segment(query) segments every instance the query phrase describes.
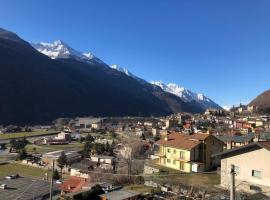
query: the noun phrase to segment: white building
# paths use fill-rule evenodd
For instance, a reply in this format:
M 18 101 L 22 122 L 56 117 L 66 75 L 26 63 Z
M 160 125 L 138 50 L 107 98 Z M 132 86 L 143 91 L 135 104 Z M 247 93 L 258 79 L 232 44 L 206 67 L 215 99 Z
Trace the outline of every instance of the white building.
M 221 186 L 225 188 L 229 188 L 231 183 L 230 172 L 230 166 L 233 165 L 235 166 L 236 176 L 235 175 L 236 186 L 236 190 L 240 190 L 253 193 L 256 192 L 262 192 L 270 195 L 270 169 L 269 165 L 270 161 L 270 142 L 256 142 L 237 148 L 221 153 L 214 155 L 221 157 Z

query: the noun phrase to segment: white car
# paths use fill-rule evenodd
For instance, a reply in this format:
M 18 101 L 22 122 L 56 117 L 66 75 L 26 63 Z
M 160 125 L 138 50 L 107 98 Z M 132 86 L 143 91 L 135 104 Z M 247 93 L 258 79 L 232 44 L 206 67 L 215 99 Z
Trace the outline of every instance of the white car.
M 5 184 L 0 184 L 0 189 L 6 189 L 7 187 L 7 185 Z
M 56 184 L 62 184 L 62 181 L 60 180 L 56 180 Z
M 19 178 L 19 175 L 17 174 L 11 174 L 13 175 L 6 176 L 5 179 L 9 179 L 7 180 Z

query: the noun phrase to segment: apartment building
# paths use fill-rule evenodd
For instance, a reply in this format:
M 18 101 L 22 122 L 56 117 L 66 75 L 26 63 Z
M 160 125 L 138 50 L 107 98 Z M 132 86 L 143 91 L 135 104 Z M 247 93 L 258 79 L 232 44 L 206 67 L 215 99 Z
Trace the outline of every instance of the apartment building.
M 224 143 L 213 136 L 208 134 L 202 134 L 200 133 L 188 135 L 182 133 L 174 132 L 169 134 L 165 137 L 156 142 L 159 148 L 157 155 L 158 157 L 158 164 L 161 165 L 184 172 L 200 172 L 213 169 L 218 166 L 220 162 L 217 158 L 212 158 L 211 155 L 223 151 Z

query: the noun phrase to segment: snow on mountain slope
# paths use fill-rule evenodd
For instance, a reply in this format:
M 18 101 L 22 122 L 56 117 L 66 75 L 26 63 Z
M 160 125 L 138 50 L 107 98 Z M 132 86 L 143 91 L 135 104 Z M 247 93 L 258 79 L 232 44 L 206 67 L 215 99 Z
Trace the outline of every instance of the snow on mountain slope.
M 122 67 L 117 66 L 119 65 L 114 64 L 114 65 L 109 66 L 113 69 L 123 73 L 132 78 L 140 82 L 140 83 L 144 83 L 146 82 L 145 80 L 140 78 L 132 73 L 127 69 Z
M 106 64 L 89 52 L 87 53 L 83 53 L 76 50 L 72 48 L 67 44 L 64 42 L 60 40 L 57 40 L 52 43 L 46 43 L 44 42 L 33 44 L 32 45 L 35 49 L 53 59 L 62 58 L 73 58 L 78 60 L 87 62 L 91 64 L 91 63 L 96 62 L 103 64 Z
M 102 64 L 108 66 L 104 62 L 99 59 L 89 52 L 87 53 L 83 53 L 72 48 L 64 42 L 60 40 L 57 40 L 52 43 L 47 43 L 43 42 L 31 45 L 40 52 L 48 56 L 53 59 L 64 58 L 71 58 L 91 64 L 97 63 Z M 197 94 L 185 88 L 172 83 L 168 84 L 167 85 L 161 82 L 156 81 L 152 81 L 151 84 L 159 86 L 163 91 L 168 92 L 177 96 L 181 98 L 185 102 L 190 102 L 194 100 L 200 104 L 204 109 L 211 108 L 222 108 L 211 100 L 202 94 Z M 138 81 L 142 84 L 146 84 L 148 82 L 140 78 L 132 73 L 127 69 L 116 65 L 112 65 L 111 68 L 120 72 Z
M 201 106 L 206 109 L 209 108 L 221 108 L 220 106 L 207 97 L 200 93 L 195 93 L 187 89 L 176 84 L 170 83 L 166 85 L 160 81 L 151 81 L 150 83 L 158 86 L 165 91 L 173 94 L 180 97 L 180 98 L 186 102 L 195 101 L 199 103 L 200 103 Z
M 115 64 L 110 66 L 111 68 L 123 73 L 127 75 L 127 76 L 131 76 L 132 77 L 136 75 L 134 75 L 125 68 L 119 67 L 119 66 Z

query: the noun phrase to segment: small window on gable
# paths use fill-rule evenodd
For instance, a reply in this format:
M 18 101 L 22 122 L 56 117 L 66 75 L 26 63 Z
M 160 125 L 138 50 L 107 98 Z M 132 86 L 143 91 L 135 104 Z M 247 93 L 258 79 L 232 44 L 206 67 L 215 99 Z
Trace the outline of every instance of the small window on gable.
M 252 177 L 261 178 L 262 177 L 261 172 L 261 171 L 256 170 L 252 170 Z

